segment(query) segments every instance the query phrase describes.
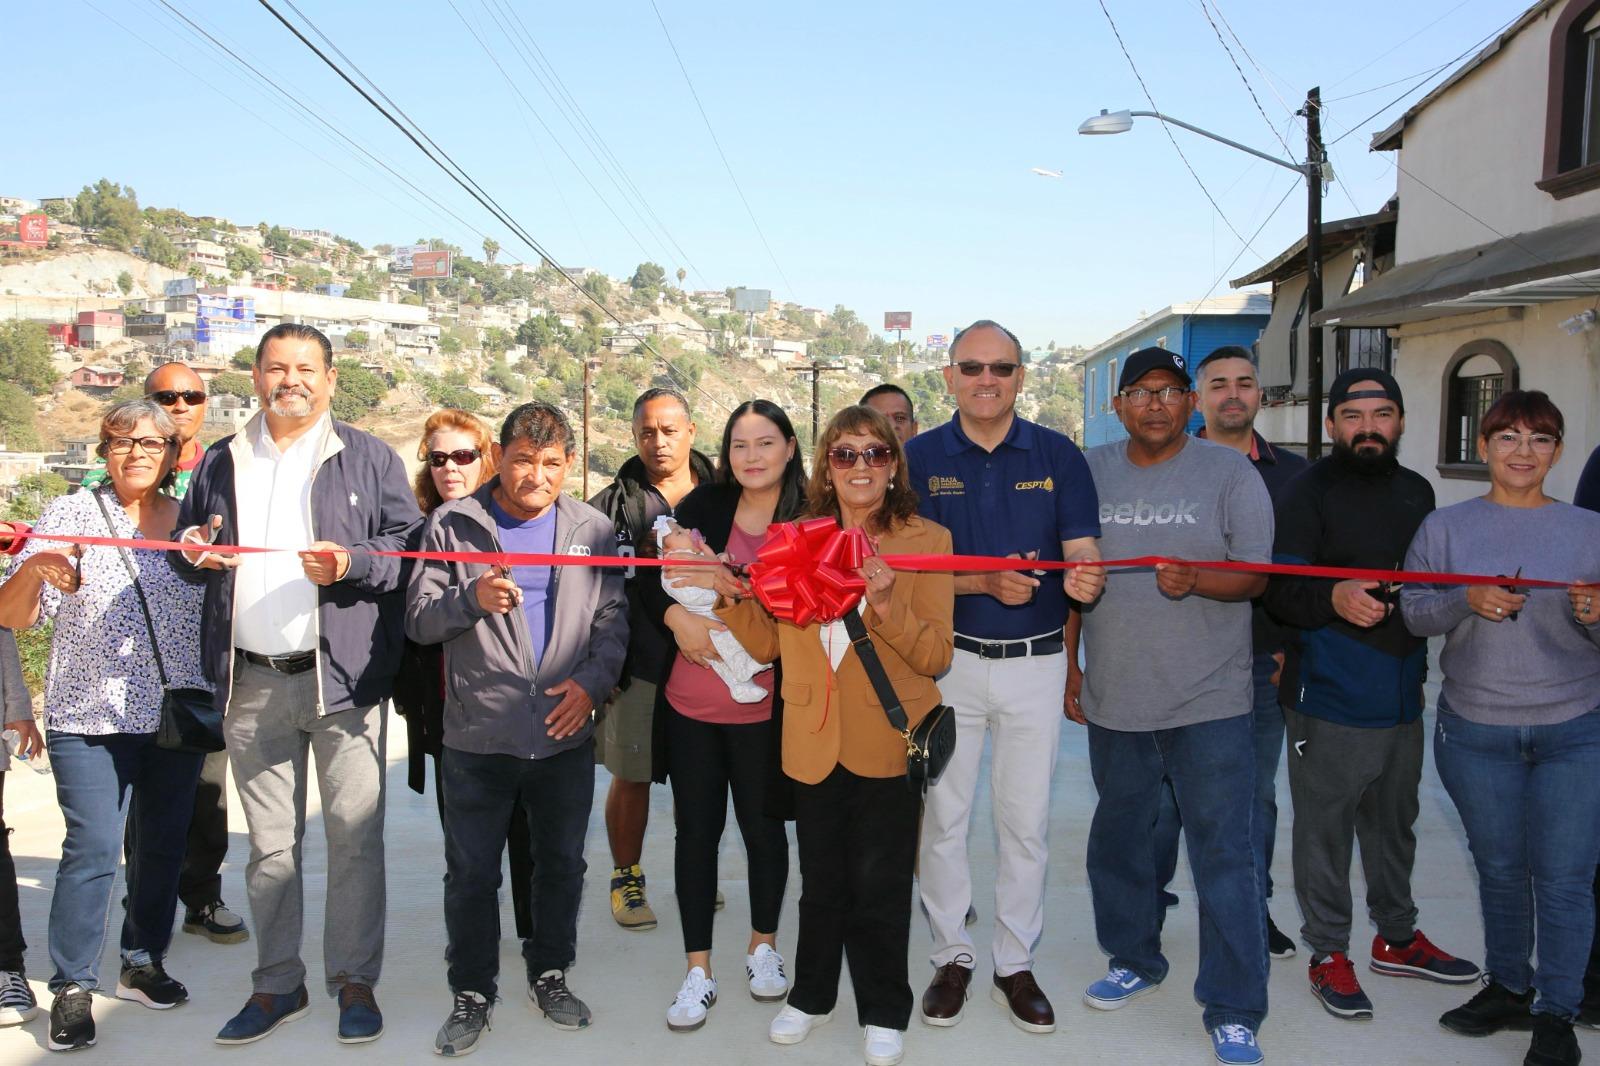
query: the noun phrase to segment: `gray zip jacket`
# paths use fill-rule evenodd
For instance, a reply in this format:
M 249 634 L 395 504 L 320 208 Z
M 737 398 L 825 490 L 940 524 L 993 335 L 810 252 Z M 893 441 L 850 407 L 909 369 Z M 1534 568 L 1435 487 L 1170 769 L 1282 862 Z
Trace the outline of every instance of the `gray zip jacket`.
M 553 612 L 549 639 L 537 671 L 533 668 L 531 639 L 522 609 L 503 615 L 485 613 L 477 601 L 473 583 L 491 567 L 481 563 L 448 562 L 420 559 L 411 576 L 405 616 L 405 632 L 415 643 L 444 645 L 443 745 L 469 753 L 544 758 L 587 743 L 594 733 L 592 721 L 575 734 L 556 742 L 543 722 L 560 700 L 544 691 L 571 677 L 579 683 L 598 709 L 608 699 L 619 677 L 628 647 L 628 616 L 623 570 L 583 566 L 553 567 L 549 593 Z M 470 496 L 447 502 L 434 511 L 423 528 L 419 551 L 503 552 L 489 505 L 498 476 Z M 602 512 L 564 495 L 556 498 L 555 554 L 606 556 L 616 543 L 613 524 Z

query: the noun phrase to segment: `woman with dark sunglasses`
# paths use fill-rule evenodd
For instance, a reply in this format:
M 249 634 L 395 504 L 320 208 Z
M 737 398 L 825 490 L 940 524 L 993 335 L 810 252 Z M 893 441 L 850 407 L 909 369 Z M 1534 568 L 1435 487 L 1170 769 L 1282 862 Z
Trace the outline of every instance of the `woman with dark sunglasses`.
M 1433 753 L 1440 777 L 1459 812 L 1477 869 L 1486 949 L 1486 984 L 1470 1001 L 1440 1017 L 1442 1027 L 1464 1035 L 1485 1036 L 1503 1029 L 1533 1030 L 1528 1062 L 1577 1064 L 1580 1052 L 1573 1033 L 1595 921 L 1590 888 L 1600 849 L 1600 583 L 1532 590 L 1509 579 L 1504 586 L 1407 585 L 1400 594 L 1403 619 L 1417 637 L 1445 636 Z M 1544 481 L 1562 454 L 1563 415 L 1543 392 L 1513 390 L 1503 395 L 1482 417 L 1477 445 L 1491 483 L 1486 495 L 1434 511 L 1419 528 L 1404 563 L 1407 570 L 1512 574 L 1529 579 L 1600 581 L 1600 516 L 1547 496 Z
M 868 1066 L 898 1064 L 913 1004 L 907 957 L 920 796 L 907 785 L 907 741 L 890 725 L 880 700 L 854 651 L 843 621 L 802 626 L 776 621 L 726 569 L 715 572 L 723 619 L 757 660 L 781 662 L 785 703 L 781 767 L 794 784 L 796 828 L 802 877 L 794 987 L 768 1032 L 773 1043 L 796 1044 L 832 1016 L 842 963 L 848 959 Z M 870 407 L 856 406 L 835 414 L 820 438 L 809 484 L 808 512 L 866 532 L 875 547 L 858 572 L 867 585 L 858 609 L 874 648 L 913 727 L 941 702 L 934 678 L 948 668 L 953 654 L 954 585 L 951 573 L 895 573 L 883 556 L 951 552 L 950 532 L 919 515 L 902 448 L 890 422 Z
M 418 467 L 412 486 L 424 518 L 445 502 L 470 495 L 497 473 L 492 432 L 475 415 L 449 407 L 433 413 L 424 424 L 417 449 Z M 408 786 L 420 795 L 425 791 L 427 758 L 434 760 L 435 798 L 443 821 L 442 777 L 438 771 L 443 735 L 443 645 L 419 645 L 408 640 L 394 689 L 394 708 L 406 721 L 408 740 Z M 516 932 L 521 941 L 533 936 L 531 909 L 532 864 L 525 814 L 517 804 L 508 825 L 511 885 Z
M 758 702 L 739 702 L 709 665 L 719 656 L 709 634 L 723 623 L 696 615 L 673 600 L 657 581 L 640 584 L 644 610 L 663 621 L 673 641 L 664 682 L 658 686 L 652 738 L 653 779 L 671 784 L 676 823 L 675 876 L 687 971 L 666 1016 L 669 1029 L 682 1032 L 700 1029 L 717 997 L 717 983 L 711 960 L 718 855 L 730 793 L 747 856 L 751 922 L 745 968 L 749 995 L 760 1001 L 780 1001 L 789 990 L 783 960 L 776 948 L 776 934 L 788 874 L 787 795 L 776 756 L 782 707 L 773 670 L 755 675 L 754 683 L 767 690 Z M 784 410 L 769 401 L 757 398 L 735 408 L 725 426 L 714 479 L 697 487 L 678 503 L 674 518 L 686 530 L 698 530 L 709 550 L 734 563 L 753 563 L 770 524 L 795 519 L 804 506 L 805 474 L 794 429 Z M 710 588 L 714 567 L 668 567 L 665 580 Z

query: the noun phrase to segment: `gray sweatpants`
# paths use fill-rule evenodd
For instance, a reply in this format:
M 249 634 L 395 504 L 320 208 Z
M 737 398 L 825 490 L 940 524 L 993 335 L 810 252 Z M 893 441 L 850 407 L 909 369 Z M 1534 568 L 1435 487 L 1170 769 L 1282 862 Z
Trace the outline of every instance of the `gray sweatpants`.
M 246 870 L 246 885 L 259 961 L 252 978 L 254 993 L 291 993 L 306 981 L 306 967 L 301 958 L 303 911 L 302 839 L 305 827 L 309 753 L 314 753 L 328 855 L 323 943 L 326 987 L 331 996 L 347 981 L 375 986 L 382 966 L 385 921 L 384 814 L 386 717 L 381 705 L 318 717 L 315 670 L 290 676 L 235 658 L 232 696 L 224 723 L 226 744 L 249 831 L 250 855 Z
M 1348 953 L 1352 919 L 1350 870 L 1353 841 L 1359 839 L 1367 890 L 1368 912 L 1380 935 L 1392 943 L 1411 938 L 1417 917 L 1410 886 L 1416 843 L 1413 827 L 1419 812 L 1418 789 L 1423 759 L 1424 732 L 1421 720 L 1393 727 L 1359 728 L 1333 723 L 1285 708 L 1290 787 L 1293 804 L 1293 868 L 1296 893 L 1304 921 L 1301 935 L 1314 954 Z

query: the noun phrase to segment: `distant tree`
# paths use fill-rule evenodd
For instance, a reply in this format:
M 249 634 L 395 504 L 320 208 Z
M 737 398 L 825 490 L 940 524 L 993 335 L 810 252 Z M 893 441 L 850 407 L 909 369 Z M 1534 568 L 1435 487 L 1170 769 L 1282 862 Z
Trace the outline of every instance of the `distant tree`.
M 452 332 L 446 332 L 440 338 L 439 348 L 442 353 L 452 356 L 458 355 L 462 350 L 464 346 L 460 338 Z
M 120 250 L 127 250 L 135 244 L 145 227 L 135 192 L 131 186 L 121 186 L 102 178 L 93 187 L 84 186 L 74 202 L 74 214 L 79 224 L 98 232 L 98 238 L 102 243 Z
M 656 291 L 663 285 L 666 276 L 663 268 L 652 261 L 639 264 L 630 280 L 630 286 L 636 291 Z
M 47 392 L 55 383 L 58 378 L 51 359 L 52 346 L 48 332 L 41 323 L 16 319 L 0 323 L 0 382 L 14 384 L 27 394 L 36 395 Z
M 545 262 L 538 269 L 535 274 L 535 280 L 540 284 L 548 287 L 559 283 L 562 275 L 555 267 Z
M 676 277 L 680 287 L 683 285 L 688 273 L 683 267 L 679 267 L 676 272 Z
M 129 271 L 123 270 L 119 274 L 116 280 L 116 284 L 123 295 L 130 295 L 134 285 L 134 279 Z
M 483 378 L 485 382 L 497 388 L 514 398 L 520 398 L 524 391 L 525 383 L 523 378 L 510 369 L 503 359 L 496 358 L 484 373 Z
M 493 360 L 502 358 L 507 350 L 515 343 L 515 337 L 511 332 L 499 327 L 490 327 L 484 330 L 481 346 L 486 355 Z
M 69 491 L 70 485 L 61 475 L 51 471 L 44 471 L 39 473 L 27 475 L 17 480 L 11 490 L 11 498 L 5 512 L 6 521 L 36 522 L 46 504 Z
M 35 406 L 32 398 L 21 388 L 7 380 L 0 380 L 0 435 L 7 450 L 20 451 L 37 451 L 42 449 L 42 444 L 35 421 Z
M 160 265 L 173 269 L 181 268 L 183 261 L 182 254 L 162 230 L 152 227 L 141 236 L 140 245 L 147 259 Z
M 131 358 L 123 363 L 121 368 L 126 382 L 142 381 L 150 372 L 150 366 L 141 358 Z
M 44 206 L 43 210 L 49 218 L 59 221 L 69 222 L 73 220 L 74 209 L 72 201 L 54 200 Z
M 366 331 L 360 330 L 352 330 L 346 334 L 345 340 L 348 347 L 359 349 L 365 349 L 369 342 L 369 335 Z
M 351 359 L 341 359 L 334 364 L 338 372 L 337 384 L 331 406 L 334 417 L 346 422 L 353 422 L 364 416 L 383 401 L 387 393 L 387 385 L 379 375 L 361 366 L 358 361 Z
M 308 256 L 315 250 L 316 246 L 306 239 L 302 238 L 292 238 L 289 244 L 288 253 L 295 256 L 303 257 Z
M 281 227 L 274 225 L 264 233 L 264 242 L 267 248 L 280 255 L 285 255 L 289 253 L 292 239 Z
M 393 254 L 395 250 L 395 246 L 387 243 L 381 243 L 372 246 L 371 251 L 375 254 L 385 256 L 389 256 Z
M 215 375 L 209 383 L 208 389 L 209 395 L 230 395 L 246 399 L 257 394 L 252 378 L 244 374 L 229 371 Z
M 253 369 L 255 362 L 256 350 L 254 346 L 243 346 L 237 350 L 230 360 L 230 365 L 238 369 L 246 371 Z
M 244 245 L 236 245 L 229 248 L 226 259 L 228 269 L 234 273 L 253 272 L 261 269 L 263 261 L 258 251 L 251 247 Z
M 370 273 L 362 273 L 353 279 L 345 295 L 353 299 L 376 300 L 379 295 L 379 285 Z
M 482 244 L 485 260 L 491 266 L 494 264 L 501 247 L 499 243 L 491 237 L 484 237 Z

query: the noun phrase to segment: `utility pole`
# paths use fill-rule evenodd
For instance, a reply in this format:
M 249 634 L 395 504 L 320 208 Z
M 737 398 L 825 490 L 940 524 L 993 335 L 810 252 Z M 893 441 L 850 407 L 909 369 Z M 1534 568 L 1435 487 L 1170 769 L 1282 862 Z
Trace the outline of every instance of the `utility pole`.
M 582 436 L 583 444 L 582 469 L 582 490 L 583 498 L 586 502 L 589 497 L 590 421 L 591 372 L 591 361 L 586 355 L 583 360 L 583 382 Z
M 1323 327 L 1311 323 L 1323 308 L 1323 289 L 1321 239 L 1322 217 L 1322 198 L 1325 169 L 1325 155 L 1320 126 L 1320 87 L 1309 89 L 1301 115 L 1306 119 L 1307 141 L 1306 177 L 1308 198 L 1307 203 L 1306 279 L 1307 367 L 1307 458 L 1313 462 L 1321 458 L 1323 423 Z
M 845 370 L 843 365 L 825 365 L 813 359 L 810 365 L 790 368 L 791 372 L 811 374 L 812 396 L 812 424 L 811 447 L 815 447 L 820 431 L 820 374 L 825 371 Z

